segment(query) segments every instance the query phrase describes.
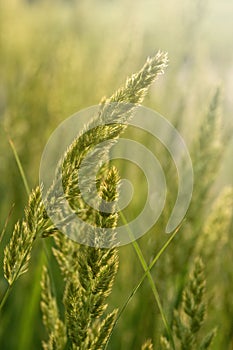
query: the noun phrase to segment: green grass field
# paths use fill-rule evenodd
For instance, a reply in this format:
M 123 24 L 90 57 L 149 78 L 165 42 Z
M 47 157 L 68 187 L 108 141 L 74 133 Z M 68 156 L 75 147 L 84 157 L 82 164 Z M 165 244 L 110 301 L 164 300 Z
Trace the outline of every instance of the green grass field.
M 0 301 L 4 297 L 8 284 L 4 276 L 4 250 L 11 238 L 15 223 L 24 216 L 24 209 L 28 201 L 28 196 L 9 140 L 12 140 L 26 176 L 30 191 L 38 185 L 40 160 L 45 145 L 54 129 L 64 120 L 79 110 L 98 104 L 104 96 L 110 97 L 125 82 L 126 78 L 141 68 L 148 56 L 153 56 L 160 49 L 168 53 L 169 63 L 164 73 L 150 88 L 143 105 L 160 113 L 175 126 L 184 139 L 190 152 L 194 170 L 194 189 L 191 205 L 178 233 L 151 270 L 151 275 L 160 297 L 162 308 L 175 341 L 175 349 L 207 349 L 199 345 L 201 341 L 212 329 L 217 328 L 210 350 L 233 350 L 233 307 L 232 300 L 233 268 L 232 264 L 233 244 L 232 237 L 233 181 L 232 141 L 233 119 L 232 78 L 233 74 L 232 25 L 233 5 L 231 1 L 178 1 L 82 0 L 32 0 L 11 0 L 0 2 L 0 235 L 2 239 L 0 243 Z M 53 236 L 36 240 L 33 249 L 28 271 L 15 282 L 0 314 L 0 350 L 33 350 L 42 349 L 42 341 L 47 339 L 40 306 L 42 265 L 48 264 L 61 315 L 65 313 L 62 301 L 64 281 L 51 248 L 54 244 Z M 161 337 L 168 335 L 149 280 L 145 279 L 122 314 L 113 330 L 108 346 L 112 350 L 139 350 L 148 338 L 152 340 L 154 348 L 148 346 L 143 349 L 174 349 L 161 342 Z M 153 228 L 137 241 L 148 266 L 169 237 L 165 233 L 165 227 L 177 194 L 177 176 L 173 161 L 159 141 L 153 141 L 144 133 L 135 133 L 129 128 L 126 133 L 138 139 L 157 156 L 166 176 L 168 195 L 163 213 Z M 192 289 L 189 285 L 196 258 L 201 258 L 204 264 L 204 277 L 206 284 L 203 302 L 206 306 L 206 315 L 200 330 L 193 332 L 195 340 L 186 340 L 183 345 L 178 336 L 176 309 L 185 325 L 187 321 L 182 300 L 185 287 Z M 119 247 L 119 267 L 108 302 L 108 312 L 122 308 L 131 292 L 139 282 L 144 272 L 133 245 Z M 115 162 L 121 176 L 131 179 L 135 186 L 135 196 L 131 207 L 127 209 L 125 214 L 130 221 L 141 210 L 145 196 L 145 177 L 133 165 Z M 51 347 L 51 349 L 89 349 L 84 347 L 73 347 L 68 343 L 66 347 Z M 214 99 L 219 88 L 221 94 Z

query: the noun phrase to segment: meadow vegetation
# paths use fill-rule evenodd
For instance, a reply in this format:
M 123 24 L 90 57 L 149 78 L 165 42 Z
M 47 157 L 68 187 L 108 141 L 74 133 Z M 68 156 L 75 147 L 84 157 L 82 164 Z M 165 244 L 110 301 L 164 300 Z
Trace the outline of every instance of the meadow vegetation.
M 0 348 L 4 350 L 59 349 L 159 349 L 164 350 L 233 349 L 233 309 L 231 288 L 233 284 L 232 256 L 233 252 L 232 115 L 231 78 L 233 57 L 230 34 L 232 5 L 228 1 L 207 3 L 199 1 L 159 1 L 155 4 L 148 0 L 132 4 L 131 0 L 43 1 L 11 0 L 0 4 L 0 256 L 2 268 L 0 274 Z M 38 184 L 40 158 L 47 139 L 60 122 L 77 111 L 100 102 L 103 106 L 109 102 L 127 102 L 140 103 L 157 111 L 171 121 L 186 141 L 192 158 L 194 173 L 194 185 L 192 201 L 186 216 L 178 230 L 171 236 L 165 234 L 165 228 L 177 195 L 177 175 L 173 161 L 163 146 L 143 133 L 127 129 L 124 133 L 138 139 L 158 157 L 166 176 L 168 193 L 164 210 L 156 225 L 134 245 L 130 244 L 116 249 L 105 250 L 76 244 L 54 229 L 44 209 Z M 131 164 L 127 166 L 117 161 L 98 175 L 98 190 L 103 199 L 110 200 L 117 198 L 116 185 L 121 177 L 128 178 L 135 184 L 135 198 L 124 214 L 129 221 L 139 212 L 145 198 L 143 174 Z M 121 218 L 116 215 L 105 215 L 88 210 L 80 199 L 73 201 L 69 181 L 74 181 L 71 170 L 77 167 L 85 153 L 80 144 L 74 142 L 66 156 L 65 170 L 67 189 L 73 208 L 84 206 L 89 219 L 105 227 L 114 227 Z M 103 137 L 118 137 L 123 130 L 119 127 L 118 131 L 109 129 L 102 130 Z M 168 52 L 169 64 L 163 52 L 155 56 L 159 49 Z M 138 73 L 125 84 L 126 79 L 134 72 Z M 155 79 L 163 69 L 165 74 Z M 145 63 L 148 56 L 153 58 Z

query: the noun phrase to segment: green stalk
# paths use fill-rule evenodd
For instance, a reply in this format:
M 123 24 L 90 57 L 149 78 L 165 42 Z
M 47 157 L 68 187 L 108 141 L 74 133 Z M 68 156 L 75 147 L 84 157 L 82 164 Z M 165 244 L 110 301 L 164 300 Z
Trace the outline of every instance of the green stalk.
M 15 204 L 13 202 L 13 205 L 12 205 L 10 210 L 5 221 L 0 237 L 0 245 L 3 238 L 6 231 L 7 226 L 10 218 L 12 214 Z
M 0 313 L 2 309 L 5 304 L 6 301 L 11 291 L 12 285 L 12 284 L 10 285 L 8 284 L 7 288 L 3 297 L 1 300 L 0 305 Z
M 148 279 L 150 285 L 156 302 L 161 315 L 164 326 L 171 341 L 174 350 L 175 350 L 175 346 L 171 330 L 167 321 L 163 307 L 160 298 L 158 291 L 147 264 L 144 257 L 141 249 L 134 236 L 132 232 L 129 228 L 128 223 L 122 211 L 120 211 L 120 214 L 121 218 L 127 229 L 129 236 L 132 240 L 132 244 L 134 248 L 140 262 Z
M 147 272 L 151 270 L 156 263 L 160 257 L 165 251 L 176 235 L 179 229 L 178 227 L 164 244 L 155 257 L 141 278 L 139 282 L 134 288 L 123 306 L 118 315 L 116 322 L 118 321 L 124 311 L 134 295 L 135 295 L 137 291 L 147 276 Z
M 110 338 L 117 323 L 133 297 L 134 296 L 146 277 L 147 277 L 147 272 L 151 270 L 156 263 L 160 257 L 165 251 L 168 247 L 175 237 L 181 226 L 181 224 L 172 234 L 169 238 L 163 245 L 151 263 L 141 278 L 139 282 L 134 288 L 128 297 L 126 301 L 119 312 L 111 332 L 109 336 L 108 341 L 106 344 L 105 349 L 106 349 Z
M 9 137 L 8 140 L 12 149 L 17 165 L 21 176 L 24 184 L 25 189 L 29 197 L 30 194 L 30 191 L 26 177 L 20 160 L 17 152 L 13 142 Z

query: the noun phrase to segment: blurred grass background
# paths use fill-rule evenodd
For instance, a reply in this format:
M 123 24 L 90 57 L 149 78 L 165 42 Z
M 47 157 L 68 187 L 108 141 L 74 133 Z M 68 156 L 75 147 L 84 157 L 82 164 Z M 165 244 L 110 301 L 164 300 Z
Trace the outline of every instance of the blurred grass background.
M 15 204 L 0 251 L 2 259 L 4 246 L 9 239 L 15 221 L 22 216 L 27 197 L 17 166 L 8 142 L 8 137 L 12 138 L 21 160 L 31 189 L 38 183 L 38 173 L 41 154 L 49 136 L 59 123 L 80 109 L 99 103 L 103 96 L 109 96 L 124 82 L 126 77 L 139 69 L 148 55 L 152 55 L 159 49 L 168 51 L 170 63 L 165 73 L 151 89 L 144 105 L 156 110 L 176 125 L 190 148 L 217 86 L 222 87 L 221 113 L 223 120 L 221 130 L 229 139 L 232 132 L 233 51 L 232 44 L 233 22 L 233 3 L 229 0 L 196 1 L 128 0 L 46 0 L 10 0 L 0 2 L 0 228 L 3 227 L 13 202 Z M 0 320 L 0 348 L 4 350 L 19 349 L 40 349 L 44 333 L 39 306 L 40 294 L 39 282 L 42 262 L 42 243 L 35 245 L 30 272 L 19 280 L 6 305 Z M 210 300 L 209 327 L 219 323 L 219 330 L 213 349 L 233 349 L 233 311 L 230 300 L 233 278 L 231 257 L 233 245 L 228 242 L 224 250 L 217 245 L 213 247 L 212 254 L 208 259 L 207 282 L 210 278 Z M 121 318 L 109 344 L 109 349 L 139 349 L 145 338 L 152 337 L 157 343 L 162 329 L 161 321 L 149 287 L 145 282 Z M 181 283 L 186 273 L 183 264 L 193 259 L 188 255 L 193 236 L 198 237 L 205 222 L 204 218 L 200 223 L 184 229 L 153 271 L 167 314 L 171 313 Z M 110 307 L 120 307 L 143 273 L 131 246 L 120 248 L 120 268 L 110 301 Z M 210 204 L 225 185 L 232 185 L 233 173 L 233 144 L 231 136 L 221 160 L 212 191 L 208 192 L 206 210 L 207 216 Z M 163 233 L 164 226 L 162 218 L 152 231 L 142 238 L 139 242 L 148 261 L 152 258 L 165 239 Z M 0 295 L 4 290 L 6 284 L 1 268 Z M 216 285 L 221 286 L 217 294 L 217 305 L 215 293 Z M 59 277 L 54 266 L 56 279 L 59 285 Z M 138 199 L 142 189 L 138 187 Z M 232 234 L 232 224 L 228 229 Z M 216 272 L 216 266 L 222 267 Z M 168 162 L 165 156 L 164 165 Z M 172 167 L 170 160 L 168 167 Z

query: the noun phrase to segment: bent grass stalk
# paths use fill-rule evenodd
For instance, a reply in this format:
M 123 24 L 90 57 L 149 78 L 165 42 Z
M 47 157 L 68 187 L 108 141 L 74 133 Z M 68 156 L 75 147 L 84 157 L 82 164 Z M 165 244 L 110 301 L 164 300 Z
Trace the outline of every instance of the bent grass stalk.
M 147 268 L 137 285 L 135 286 L 122 307 L 119 312 L 115 322 L 111 333 L 109 336 L 108 343 L 109 342 L 109 341 L 114 329 L 120 318 L 130 302 L 137 291 L 140 287 L 144 280 L 147 276 L 147 274 L 154 266 L 157 262 L 158 260 L 168 247 L 171 243 L 175 237 L 179 230 L 182 224 L 181 223 L 171 235 L 169 238 L 163 245 L 153 260 Z M 108 342 L 107 343 L 105 349 L 107 349 Z
M 11 215 L 12 215 L 15 204 L 13 203 L 10 209 L 4 224 L 2 231 L 0 235 L 0 245 L 1 243 L 3 238 L 5 234 L 7 226 L 9 222 Z
M 141 264 L 146 276 L 147 277 L 153 293 L 156 302 L 162 318 L 165 328 L 170 339 L 174 350 L 175 350 L 175 346 L 171 330 L 167 321 L 163 307 L 160 298 L 157 288 L 153 279 L 150 272 L 150 269 L 147 264 L 144 257 L 141 249 L 138 243 L 135 239 L 133 232 L 130 229 L 127 220 L 121 210 L 120 212 L 120 216 L 123 222 L 127 229 L 129 236 L 132 240 L 132 244 L 135 251 Z
M 16 149 L 14 144 L 10 137 L 8 137 L 8 140 L 12 150 L 20 173 L 24 186 L 28 196 L 29 196 L 31 191 L 30 191 L 27 179 L 26 178 L 25 173 L 20 160 Z

